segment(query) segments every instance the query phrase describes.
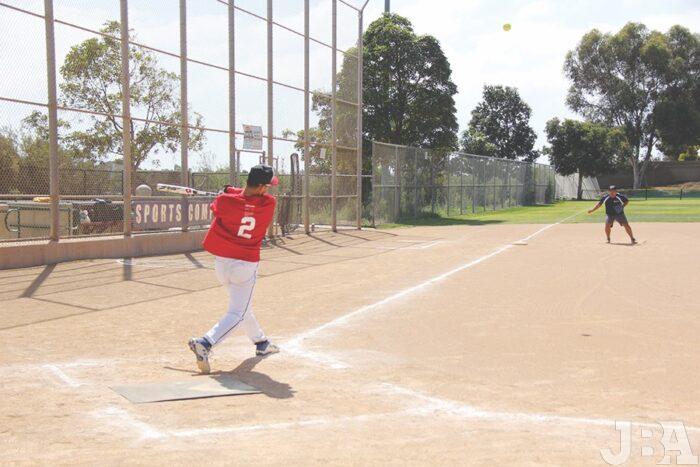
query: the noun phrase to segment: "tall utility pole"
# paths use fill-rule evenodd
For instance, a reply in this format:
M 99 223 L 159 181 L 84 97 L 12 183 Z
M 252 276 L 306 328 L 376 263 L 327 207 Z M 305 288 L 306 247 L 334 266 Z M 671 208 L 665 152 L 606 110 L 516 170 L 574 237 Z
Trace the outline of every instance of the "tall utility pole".
M 390 0 L 385 0 L 385 13 L 390 13 Z

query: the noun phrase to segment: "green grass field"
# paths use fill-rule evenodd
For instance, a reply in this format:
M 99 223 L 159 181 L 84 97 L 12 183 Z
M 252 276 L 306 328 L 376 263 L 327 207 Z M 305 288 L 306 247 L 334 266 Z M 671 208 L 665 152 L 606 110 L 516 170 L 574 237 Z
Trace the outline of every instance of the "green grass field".
M 604 208 L 600 209 L 591 215 L 587 215 L 586 211 L 595 205 L 595 201 L 562 201 L 554 204 L 512 208 L 496 211 L 457 216 L 435 215 L 429 215 L 416 219 L 405 219 L 396 223 L 380 225 L 379 228 L 389 228 L 405 226 L 468 225 L 478 225 L 502 223 L 521 224 L 529 223 L 536 224 L 547 224 L 557 222 L 570 216 L 574 216 L 566 223 L 603 222 L 604 214 Z M 700 199 L 696 198 L 682 199 L 684 200 L 664 198 L 665 199 L 631 200 L 625 211 L 630 222 L 700 222 Z

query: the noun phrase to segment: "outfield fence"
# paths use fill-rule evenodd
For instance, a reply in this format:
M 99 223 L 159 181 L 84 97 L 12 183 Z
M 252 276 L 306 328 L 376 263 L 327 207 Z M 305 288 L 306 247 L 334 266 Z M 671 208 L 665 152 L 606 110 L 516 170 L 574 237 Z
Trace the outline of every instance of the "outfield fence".
M 680 187 L 676 188 L 670 187 L 654 187 L 638 189 L 627 189 L 623 187 L 618 187 L 619 192 L 623 194 L 630 199 L 638 201 L 642 201 L 660 199 L 676 200 L 693 199 L 700 199 L 700 189 L 694 188 L 686 188 Z M 599 199 L 607 193 L 604 187 L 602 190 L 592 190 L 584 192 L 584 199 Z
M 396 222 L 406 218 L 416 218 L 427 215 L 456 215 L 502 209 L 509 207 L 551 203 L 555 198 L 555 174 L 553 168 L 547 165 L 472 155 L 458 152 L 435 150 L 374 142 L 372 146 L 373 177 L 372 182 L 372 205 L 373 219 L 376 224 Z

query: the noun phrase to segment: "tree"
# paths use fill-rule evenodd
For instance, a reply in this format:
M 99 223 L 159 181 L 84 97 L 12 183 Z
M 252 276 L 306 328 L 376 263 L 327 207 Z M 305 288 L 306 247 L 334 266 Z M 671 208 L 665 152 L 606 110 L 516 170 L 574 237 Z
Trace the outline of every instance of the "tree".
M 88 39 L 71 48 L 60 70 L 63 81 L 60 85 L 60 101 L 63 105 L 100 114 L 89 116 L 89 127 L 73 131 L 68 137 L 69 143 L 98 159 L 111 154 L 122 156 L 123 149 L 121 112 L 122 90 L 120 82 L 121 66 L 119 33 L 120 27 L 119 22 L 109 21 L 100 31 L 106 35 Z M 130 46 L 130 85 L 132 114 L 143 116 L 146 122 L 131 120 L 132 170 L 136 170 L 151 155 L 163 152 L 174 152 L 179 148 L 181 139 L 180 115 L 180 103 L 177 90 L 179 82 L 178 76 L 159 67 L 156 57 L 149 51 L 136 46 Z M 202 130 L 190 130 L 189 145 L 190 150 L 198 150 L 202 147 L 204 136 Z M 202 126 L 202 116 L 195 113 L 194 126 Z
M 310 141 L 309 155 L 310 165 L 308 169 L 310 174 L 331 174 L 330 146 L 330 130 L 320 127 L 314 127 L 309 129 L 309 143 Z M 294 136 L 297 140 L 295 147 L 302 155 L 304 148 L 304 131 L 300 130 L 295 133 L 291 130 L 287 129 L 283 131 L 283 137 L 288 138 Z M 350 168 L 345 168 L 347 172 L 338 169 L 340 173 L 350 173 Z
M 556 117 L 546 123 L 547 139 L 551 146 L 547 150 L 551 164 L 557 172 L 563 175 L 570 175 L 578 173 L 578 182 L 577 199 L 582 200 L 582 182 L 584 177 L 594 177 L 609 171 L 613 168 L 615 155 L 624 147 L 624 135 L 620 129 L 612 129 L 601 124 L 590 122 L 584 122 L 567 119 L 562 122 Z
M 529 124 L 531 109 L 521 98 L 517 89 L 510 87 L 485 85 L 483 92 L 483 99 L 472 112 L 469 128 L 462 134 L 462 147 L 465 152 L 478 153 L 479 149 L 491 152 L 493 156 L 512 160 L 519 159 L 530 161 L 535 160 L 539 155 L 538 151 L 533 149 L 536 139 L 536 134 Z
M 456 85 L 452 82 L 450 65 L 437 39 L 429 35 L 416 35 L 409 20 L 396 14 L 385 14 L 369 26 L 364 36 L 364 79 L 363 84 L 364 106 L 363 127 L 365 139 L 430 148 L 456 148 L 458 128 L 454 96 L 457 92 Z
M 494 144 L 490 142 L 484 134 L 475 129 L 469 128 L 462 133 L 461 144 L 462 151 L 470 154 L 486 156 L 495 157 L 499 149 Z
M 49 174 L 50 162 L 48 116 L 45 112 L 33 111 L 23 119 L 20 129 L 15 138 L 15 142 L 19 156 L 17 167 L 16 190 L 21 193 L 49 193 Z M 95 168 L 95 160 L 90 154 L 70 143 L 69 138 L 70 125 L 60 118 L 57 123 L 58 140 L 57 155 L 58 168 L 61 172 L 62 178 L 61 182 L 64 192 L 70 192 L 69 174 L 74 171 L 65 171 L 61 169 L 78 168 Z
M 698 147 L 696 146 L 689 146 L 687 150 L 679 155 L 678 160 L 682 162 L 687 161 L 695 161 L 699 159 L 698 152 Z
M 6 194 L 15 192 L 17 189 L 16 181 L 20 157 L 18 151 L 16 140 L 16 136 L 8 129 L 0 129 L 0 193 Z
M 678 26 L 674 26 L 669 31 L 666 36 L 668 46 L 673 58 L 670 63 L 665 78 L 669 86 L 661 97 L 655 109 L 654 115 L 658 128 L 660 142 L 657 146 L 669 160 L 678 160 L 681 153 L 688 153 L 688 149 L 694 145 L 700 145 L 700 36 L 691 33 L 688 29 Z
M 674 26 L 668 34 L 648 30 L 643 24 L 629 23 L 615 34 L 604 34 L 595 29 L 584 35 L 577 47 L 567 54 L 564 70 L 571 83 L 567 99 L 569 107 L 590 120 L 622 128 L 631 148 L 626 158 L 633 171 L 635 189 L 639 187 L 656 145 L 659 141 L 661 129 L 674 126 L 667 118 L 674 113 L 671 109 L 679 90 L 688 88 L 688 83 L 697 82 L 697 58 L 688 57 L 688 48 L 682 45 L 682 37 L 689 37 L 690 33 L 682 28 Z M 671 132 L 667 132 L 667 142 L 672 143 Z M 664 101 L 668 107 L 660 106 Z
M 22 120 L 20 135 L 20 152 L 22 157 L 20 166 L 49 169 L 49 135 L 48 114 L 38 111 L 34 111 Z M 96 160 L 93 154 L 88 152 L 71 140 L 70 123 L 60 118 L 57 123 L 57 130 L 59 138 L 57 151 L 59 168 L 68 168 L 72 167 L 93 168 Z

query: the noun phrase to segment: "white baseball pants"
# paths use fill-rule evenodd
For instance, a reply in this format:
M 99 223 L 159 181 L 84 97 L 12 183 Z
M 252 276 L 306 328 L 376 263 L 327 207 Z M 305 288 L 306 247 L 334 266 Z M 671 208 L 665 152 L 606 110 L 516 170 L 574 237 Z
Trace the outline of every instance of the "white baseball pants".
M 215 261 L 215 269 L 218 280 L 228 289 L 230 298 L 227 313 L 205 335 L 206 339 L 214 346 L 220 343 L 226 338 L 232 334 L 237 327 L 241 327 L 253 343 L 263 342 L 267 339 L 252 311 L 251 303 L 257 275 L 258 263 L 216 256 Z

